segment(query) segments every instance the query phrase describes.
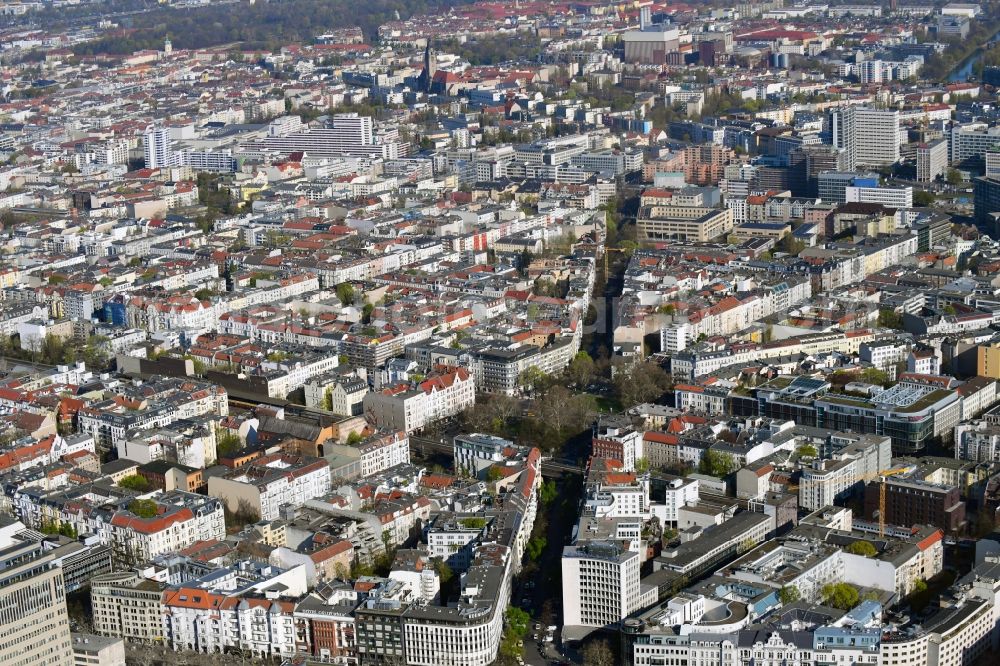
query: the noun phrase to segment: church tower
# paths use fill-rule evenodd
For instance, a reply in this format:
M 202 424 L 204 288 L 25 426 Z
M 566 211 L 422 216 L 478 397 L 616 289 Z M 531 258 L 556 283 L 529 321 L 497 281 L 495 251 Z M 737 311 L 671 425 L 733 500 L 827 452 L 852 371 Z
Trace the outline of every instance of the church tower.
M 425 49 L 424 58 L 424 68 L 422 76 L 423 90 L 429 94 L 432 90 L 437 64 L 436 52 L 431 47 L 430 39 L 428 39 Z

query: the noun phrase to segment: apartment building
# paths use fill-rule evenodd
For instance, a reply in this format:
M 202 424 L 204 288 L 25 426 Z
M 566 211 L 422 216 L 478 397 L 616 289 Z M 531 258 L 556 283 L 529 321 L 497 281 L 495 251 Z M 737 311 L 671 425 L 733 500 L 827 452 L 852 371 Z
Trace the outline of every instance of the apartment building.
M 180 491 L 173 492 L 155 495 L 156 514 L 151 517 L 136 514 L 131 503 L 112 513 L 106 523 L 99 515 L 97 532 L 102 541 L 111 546 L 118 565 L 127 564 L 135 565 L 162 554 L 183 549 L 200 540 L 225 538 L 225 523 L 223 505 L 216 500 L 192 493 Z M 86 533 L 86 529 L 77 529 L 81 533 Z
M 400 464 L 410 463 L 409 438 L 405 431 L 399 430 L 390 432 L 381 432 L 369 437 L 356 446 L 361 455 L 361 477 L 368 477 Z
M 81 408 L 77 414 L 79 431 L 94 437 L 99 449 L 105 450 L 121 445 L 132 432 L 156 427 L 167 428 L 175 421 L 206 415 L 224 416 L 228 414 L 228 396 L 226 390 L 220 386 L 188 379 L 159 379 L 144 384 L 123 387 L 114 395 Z
M 229 511 L 249 510 L 255 513 L 259 520 L 276 520 L 280 515 L 280 509 L 284 506 L 298 506 L 311 499 L 317 498 L 329 492 L 331 485 L 331 474 L 329 464 L 324 460 L 306 456 L 295 456 L 283 453 L 272 453 L 259 458 L 222 476 L 209 477 L 208 494 L 223 501 Z
M 596 458 L 605 458 L 620 461 L 624 472 L 631 472 L 635 471 L 637 460 L 643 458 L 643 438 L 642 433 L 620 418 L 608 417 L 600 420 L 595 427 L 592 439 L 592 456 Z
M 639 474 L 632 472 L 624 472 L 616 462 L 603 458 L 592 458 L 585 485 L 585 495 L 583 503 L 582 515 L 599 519 L 610 518 L 640 518 L 647 519 L 651 516 L 650 489 L 650 481 L 649 474 Z
M 578 334 L 571 337 L 558 339 L 544 348 L 529 344 L 524 344 L 508 347 L 490 346 L 472 351 L 470 366 L 473 372 L 477 389 L 483 392 L 513 394 L 520 390 L 522 373 L 529 368 L 537 368 L 542 372 L 548 374 L 559 374 L 579 351 L 580 337 Z M 582 328 L 578 328 L 577 332 L 582 332 Z
M 456 435 L 453 440 L 453 452 L 456 469 L 473 476 L 478 476 L 497 463 L 501 463 L 517 450 L 512 441 L 503 438 L 481 433 L 466 434 Z
M 363 400 L 369 389 L 367 382 L 355 376 L 345 376 L 336 374 L 313 377 L 305 383 L 304 388 L 306 406 L 327 409 L 335 414 L 343 416 L 360 416 L 363 412 Z
M 475 376 L 466 368 L 459 367 L 438 372 L 414 385 L 406 382 L 367 394 L 363 400 L 364 412 L 381 427 L 403 430 L 408 433 L 418 431 L 439 420 L 457 414 L 475 403 Z
M 95 576 L 91 582 L 92 619 L 94 630 L 101 635 L 122 637 L 130 642 L 160 644 L 163 639 L 162 605 L 161 601 L 164 585 L 140 576 L 134 572 L 122 571 Z
M 955 458 L 961 460 L 990 463 L 995 462 L 1000 462 L 1000 425 L 984 421 L 975 421 L 977 422 L 959 424 L 955 429 Z

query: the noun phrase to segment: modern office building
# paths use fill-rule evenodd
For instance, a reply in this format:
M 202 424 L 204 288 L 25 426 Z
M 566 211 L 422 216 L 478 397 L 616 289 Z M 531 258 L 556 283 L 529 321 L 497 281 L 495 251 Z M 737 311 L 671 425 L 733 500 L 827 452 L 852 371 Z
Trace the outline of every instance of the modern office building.
M 917 173 L 917 182 L 930 182 L 945 174 L 948 168 L 948 141 L 944 139 L 938 139 L 927 143 L 918 144 L 916 161 Z
M 395 144 L 376 144 L 374 138 L 374 126 L 371 116 L 359 116 L 357 113 L 335 114 L 328 127 L 270 135 L 261 140 L 255 147 L 280 153 L 304 152 L 311 157 L 336 157 L 346 155 L 361 157 L 372 155 L 385 158 L 398 158 Z
M 618 543 L 592 541 L 563 548 L 562 575 L 564 633 L 568 630 L 583 634 L 584 628 L 596 629 L 617 627 L 624 618 L 655 601 L 655 587 L 651 601 L 644 598 L 640 583 L 640 556 L 638 552 L 628 550 Z
M 950 137 L 950 163 L 959 164 L 971 159 L 979 159 L 990 149 L 1000 144 L 1000 127 L 990 127 L 981 121 L 962 125 L 957 124 L 952 127 Z
M 728 234 L 733 228 L 733 214 L 731 209 L 722 210 L 698 207 L 666 206 L 652 206 L 641 211 L 637 224 L 640 240 L 648 241 L 661 240 L 681 240 L 706 242 Z
M 65 596 L 65 590 L 62 572 L 53 555 L 44 553 L 40 542 L 19 542 L 0 551 L 0 656 L 0 664 L 7 666 L 74 666 L 74 656 Z
M 824 202 L 837 203 L 847 203 L 847 188 L 851 187 L 864 188 L 874 188 L 878 187 L 879 177 L 876 173 L 857 173 L 853 171 L 823 171 L 817 175 L 817 194 Z
M 980 224 L 988 224 L 992 222 L 993 213 L 1000 212 L 1000 177 L 980 177 L 973 180 L 974 213 L 976 222 Z
M 893 453 L 897 455 L 913 455 L 923 451 L 931 439 L 938 437 L 949 439 L 953 436 L 952 430 L 961 416 L 961 399 L 955 391 L 905 380 L 866 398 L 829 392 L 830 384 L 818 379 L 799 377 L 794 379 L 778 378 L 754 390 L 758 415 L 774 418 L 794 420 L 797 424 L 859 433 L 885 435 L 891 437 Z
M 913 187 L 861 187 L 852 185 L 844 189 L 846 202 L 871 203 L 878 204 L 890 208 L 911 208 L 913 204 Z
M 882 109 L 860 106 L 849 106 L 833 109 L 830 114 L 830 126 L 832 142 L 835 147 L 844 149 L 848 154 L 848 168 L 852 169 L 858 166 L 881 166 L 893 164 L 900 159 L 899 140 L 899 112 L 895 110 Z
M 832 109 L 829 115 L 829 123 L 832 146 L 845 152 L 845 170 L 852 170 L 857 166 L 855 109 L 851 106 Z
M 899 140 L 899 112 L 895 110 L 886 110 L 867 107 L 858 107 L 855 111 L 856 166 L 881 166 L 893 164 L 900 159 Z

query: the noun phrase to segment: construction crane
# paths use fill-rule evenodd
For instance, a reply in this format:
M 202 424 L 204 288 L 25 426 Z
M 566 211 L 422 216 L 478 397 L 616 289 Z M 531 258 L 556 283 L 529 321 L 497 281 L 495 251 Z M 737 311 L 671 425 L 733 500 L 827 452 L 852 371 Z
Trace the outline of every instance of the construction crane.
M 880 481 L 879 494 L 878 520 L 879 522 L 879 536 L 884 538 L 885 532 L 886 498 L 886 478 L 911 471 L 913 466 L 903 466 L 891 468 L 877 472 L 866 474 L 859 477 L 854 483 L 861 482 L 866 485 L 874 481 Z M 833 478 L 825 478 L 817 481 L 820 484 L 826 484 L 832 482 Z
M 879 536 L 884 538 L 885 532 L 886 498 L 886 481 L 887 477 L 894 476 L 908 471 L 912 468 L 906 467 L 900 467 L 879 471 L 881 472 L 865 475 L 860 479 L 866 484 L 877 479 L 880 481 L 879 490 L 879 506 L 878 510 L 879 530 Z

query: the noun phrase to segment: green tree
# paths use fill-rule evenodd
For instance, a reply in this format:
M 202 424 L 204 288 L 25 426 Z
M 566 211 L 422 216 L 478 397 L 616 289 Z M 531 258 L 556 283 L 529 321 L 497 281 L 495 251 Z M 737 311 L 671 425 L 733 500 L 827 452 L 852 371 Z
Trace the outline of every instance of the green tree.
M 934 202 L 936 197 L 932 192 L 925 190 L 916 190 L 913 195 L 913 202 L 916 207 L 923 207 L 930 206 Z
M 128 510 L 135 515 L 141 518 L 148 519 L 155 517 L 157 514 L 157 505 L 155 501 L 148 499 L 136 499 L 128 504 Z
M 535 366 L 531 366 L 522 371 L 519 377 L 519 383 L 532 394 L 543 393 L 551 382 L 550 376 Z
M 818 452 L 816 448 L 812 445 L 808 444 L 804 444 L 799 446 L 797 450 L 797 454 L 801 457 L 807 457 L 814 458 L 818 456 Z
M 717 477 L 724 477 L 734 472 L 738 469 L 738 463 L 731 454 L 713 449 L 707 449 L 704 453 L 699 464 L 699 470 L 701 473 Z
M 119 481 L 117 485 L 122 488 L 134 490 L 140 492 L 146 492 L 149 488 L 149 483 L 144 477 L 138 474 L 133 474 L 124 477 Z
M 541 485 L 539 489 L 539 500 L 543 506 L 549 506 L 558 496 L 558 488 L 555 482 L 551 479 L 546 479 Z
M 356 295 L 355 290 L 353 285 L 347 282 L 345 282 L 336 286 L 335 292 L 339 301 L 344 305 L 352 305 L 355 301 Z
M 658 314 L 671 315 L 676 314 L 676 307 L 673 303 L 668 303 L 660 306 L 657 310 Z
M 781 604 L 785 605 L 793 603 L 799 600 L 801 596 L 798 586 L 790 585 L 781 588 L 778 593 L 778 598 Z
M 242 442 L 239 436 L 228 428 L 216 428 L 216 452 L 217 458 L 223 458 L 230 457 L 237 453 L 242 447 Z
M 953 168 L 949 169 L 946 175 L 946 182 L 950 185 L 957 186 L 963 183 L 964 179 L 960 171 Z
M 581 387 L 586 386 L 592 381 L 595 373 L 595 364 L 593 360 L 586 351 L 580 351 L 574 357 L 568 365 L 565 372 L 567 379 L 577 386 Z
M 531 618 L 527 612 L 515 606 L 510 606 L 506 609 L 504 630 L 499 649 L 500 661 L 506 664 L 514 662 L 521 657 L 523 650 L 523 640 L 528 634 Z
M 849 553 L 869 558 L 877 555 L 877 549 L 871 542 L 864 540 L 859 540 L 849 544 L 845 550 Z
M 103 369 L 107 366 L 109 357 L 107 344 L 108 340 L 105 336 L 93 335 L 88 338 L 82 352 L 83 359 L 88 369 Z
M 865 382 L 878 385 L 885 385 L 890 383 L 889 377 L 886 372 L 873 367 L 862 369 L 861 375 L 861 379 Z
M 836 583 L 828 583 L 822 587 L 820 594 L 824 604 L 843 610 L 849 610 L 855 607 L 860 601 L 860 596 L 858 590 L 852 584 L 841 582 Z
M 651 362 L 642 362 L 629 367 L 617 369 L 614 375 L 613 384 L 622 407 L 627 409 L 637 404 L 658 401 L 672 386 L 672 381 L 670 377 L 658 364 Z
M 363 437 L 360 433 L 356 432 L 351 432 L 348 436 L 346 441 L 349 446 L 355 446 L 359 444 L 363 441 Z
M 891 309 L 882 309 L 879 311 L 878 324 L 881 327 L 899 330 L 904 330 L 903 319 L 903 315 Z
M 547 540 L 545 536 L 539 535 L 530 538 L 526 547 L 526 553 L 529 559 L 533 561 L 537 561 L 543 553 L 547 545 Z

